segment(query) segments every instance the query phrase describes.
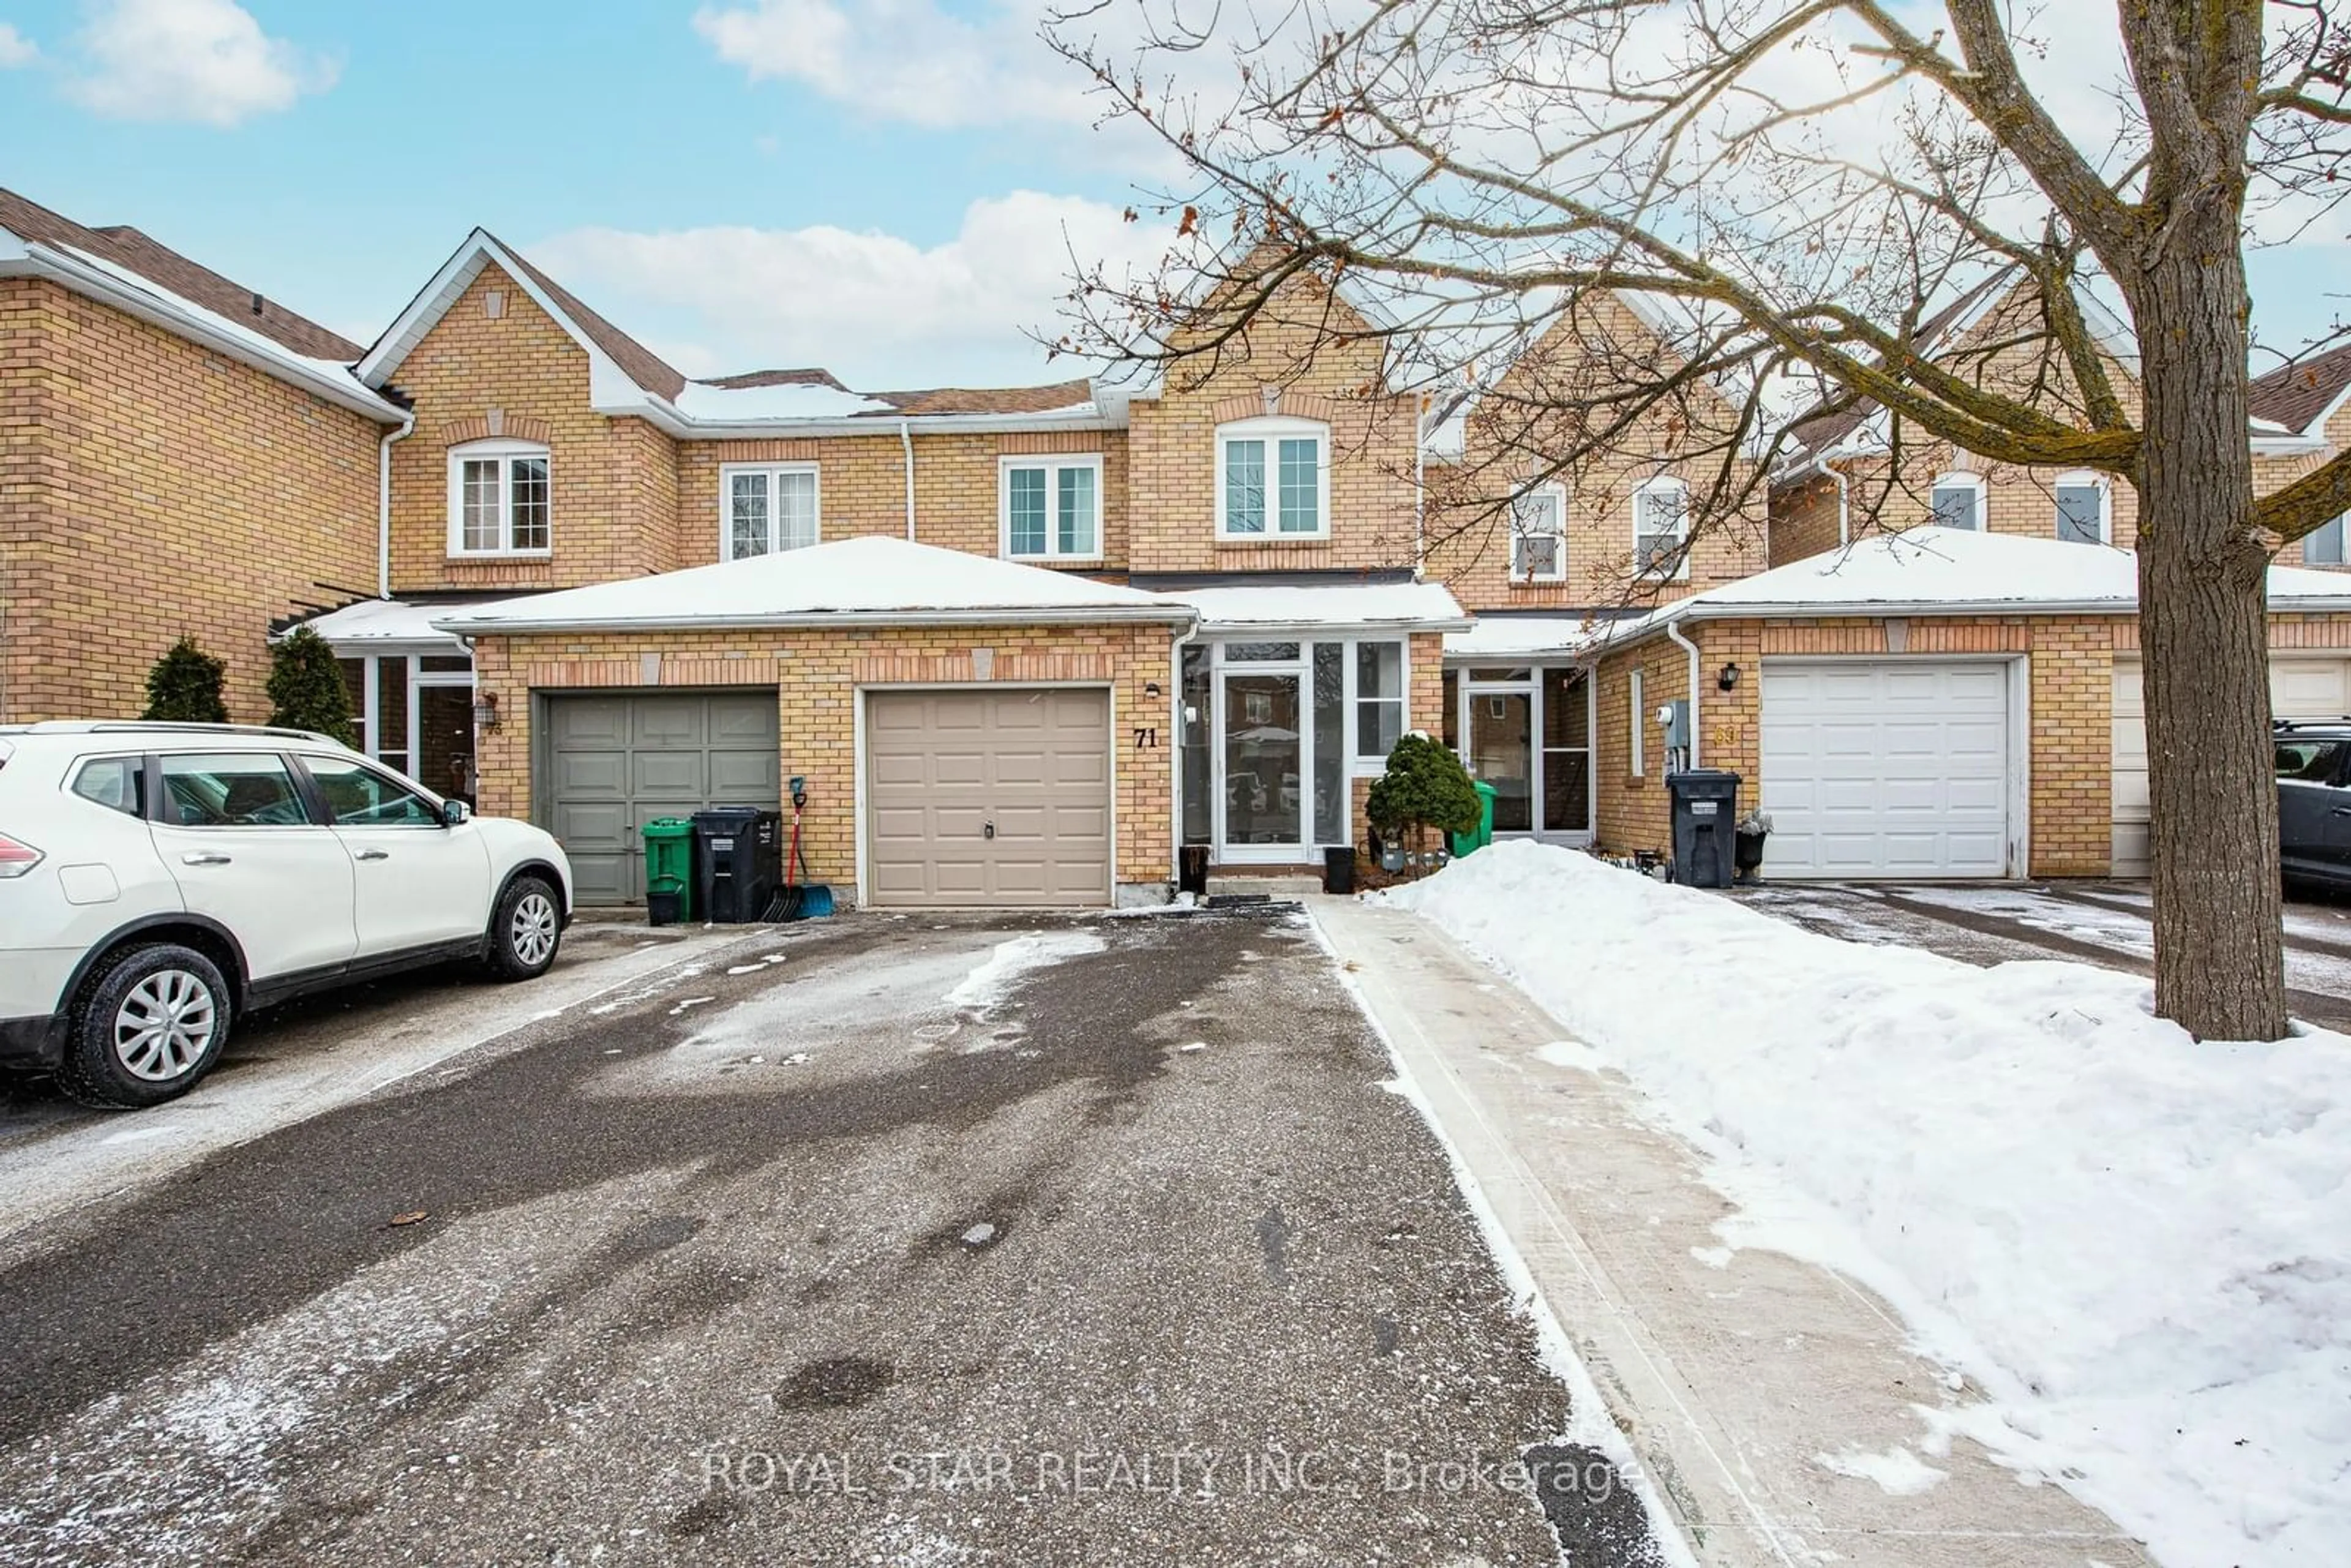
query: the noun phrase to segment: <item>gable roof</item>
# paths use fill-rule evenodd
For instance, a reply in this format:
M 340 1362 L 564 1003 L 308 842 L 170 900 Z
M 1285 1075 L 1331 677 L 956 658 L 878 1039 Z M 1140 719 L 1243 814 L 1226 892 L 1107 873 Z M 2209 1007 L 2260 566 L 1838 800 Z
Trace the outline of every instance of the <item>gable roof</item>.
M 359 346 L 261 294 L 204 267 L 131 226 L 89 227 L 9 191 L 0 190 L 0 276 L 37 276 L 246 364 L 334 402 L 388 423 L 401 421 L 402 412 L 360 383 L 348 368 L 360 355 Z
M 2316 434 L 2313 427 L 2323 423 L 2351 386 L 2351 342 L 2283 366 L 2252 380 L 2249 386 L 2249 411 L 2257 419 L 2272 421 L 2294 432 Z
M 1196 612 L 1176 600 L 1087 578 L 888 537 L 862 537 L 712 565 L 470 607 L 432 621 L 438 630 L 470 636 L 546 631 L 694 629 L 873 624 L 1016 624 L 1138 621 L 1189 625 Z
M 1914 340 L 1917 357 L 1931 360 L 1951 349 L 2017 281 L 2018 269 L 2011 266 L 1996 271 L 1963 292 L 1918 324 Z M 1867 443 L 1855 440 L 1885 412 L 1882 402 L 1863 396 L 1845 408 L 1800 414 L 1787 426 L 1792 444 L 1785 460 L 1793 465 L 1829 455 L 1850 444 L 1865 450 Z
M 1686 598 L 1603 630 L 1601 640 L 1613 643 L 1634 640 L 1683 621 L 1727 618 L 2080 612 L 2113 614 L 2136 613 L 2138 575 L 2134 553 L 2106 546 L 1923 525 L 1896 533 L 1881 534 Z M 2351 611 L 2351 579 L 2337 573 L 2273 565 L 2268 571 L 2268 598 L 2273 610 Z
M 589 356 L 590 404 L 598 413 L 643 416 L 677 438 L 718 438 L 778 433 L 820 434 L 868 430 L 874 421 L 1046 423 L 1059 427 L 1103 428 L 1124 423 L 1124 402 L 1099 398 L 1084 380 L 1009 389 L 944 389 L 874 393 L 855 393 L 822 368 L 778 369 L 692 380 L 604 318 L 497 237 L 477 226 L 360 361 L 356 372 L 370 387 L 383 387 L 396 375 L 401 364 L 488 266 L 497 266 Z

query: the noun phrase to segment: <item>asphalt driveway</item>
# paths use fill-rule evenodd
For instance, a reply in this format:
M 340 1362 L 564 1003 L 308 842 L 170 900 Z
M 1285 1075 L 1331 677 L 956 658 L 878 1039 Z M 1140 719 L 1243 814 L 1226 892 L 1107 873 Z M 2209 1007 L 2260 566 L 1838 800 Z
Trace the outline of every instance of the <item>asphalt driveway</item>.
M 2057 957 L 2145 975 L 2152 975 L 2151 902 L 2145 883 L 2124 882 L 2053 882 L 2029 883 L 1782 883 L 1736 890 L 1729 895 L 1795 925 L 1856 942 L 1917 946 L 1977 965 Z M 2290 894 L 2285 914 L 2285 973 L 2289 1006 L 2295 1017 L 2335 1030 L 2351 1030 L 2351 904 Z
M 1654 1560 L 1637 1500 L 1596 1452 L 1558 1443 L 1568 1405 L 1470 1219 L 1444 1155 L 1409 1103 L 1382 1085 L 1392 1069 L 1302 921 L 1278 914 L 1083 920 L 855 918 L 754 935 L 488 1042 L 473 1055 L 42 1220 L 0 1262 L 10 1367 L 0 1385 L 0 1559 L 14 1563 L 1641 1563 Z M 57 1146 L 137 1130 L 120 1118 L 50 1134 Z

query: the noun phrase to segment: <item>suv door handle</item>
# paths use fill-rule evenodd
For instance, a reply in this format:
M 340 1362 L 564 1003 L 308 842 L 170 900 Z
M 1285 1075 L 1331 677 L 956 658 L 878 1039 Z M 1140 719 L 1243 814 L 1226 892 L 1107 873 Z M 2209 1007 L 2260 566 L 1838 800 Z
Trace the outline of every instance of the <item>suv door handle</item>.
M 183 863 L 192 866 L 211 866 L 226 865 L 232 863 L 232 856 L 215 852 L 190 852 L 182 856 Z
M 388 851 L 371 848 L 356 852 L 354 858 L 362 862 L 383 861 L 389 859 Z
M 2331 809 L 2330 814 L 2334 816 L 2342 817 L 2351 816 L 2351 806 L 2338 806 Z

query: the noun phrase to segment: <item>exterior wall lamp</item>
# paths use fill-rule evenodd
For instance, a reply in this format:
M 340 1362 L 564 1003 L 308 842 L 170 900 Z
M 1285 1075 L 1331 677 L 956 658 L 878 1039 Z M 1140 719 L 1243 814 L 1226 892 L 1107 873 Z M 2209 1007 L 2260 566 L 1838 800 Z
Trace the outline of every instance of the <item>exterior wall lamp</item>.
M 473 706 L 472 714 L 474 725 L 477 732 L 496 731 L 499 727 L 499 713 L 496 693 L 477 692 Z
M 1738 686 L 1740 674 L 1740 666 L 1733 661 L 1725 664 L 1719 674 L 1717 682 L 1719 689 L 1725 692 L 1732 691 Z

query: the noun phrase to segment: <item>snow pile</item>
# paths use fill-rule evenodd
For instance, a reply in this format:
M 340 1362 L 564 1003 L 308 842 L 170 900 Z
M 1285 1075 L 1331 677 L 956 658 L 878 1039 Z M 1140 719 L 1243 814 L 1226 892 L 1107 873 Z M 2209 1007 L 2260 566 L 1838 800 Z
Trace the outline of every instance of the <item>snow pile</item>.
M 1024 936 L 997 945 L 990 955 L 942 998 L 949 1006 L 981 1013 L 1001 1002 L 1027 973 L 1104 950 L 1107 945 L 1100 936 L 1088 932 L 1073 931 Z
M 1970 1375 L 1990 1403 L 1926 1414 L 2102 1508 L 2174 1565 L 2335 1563 L 2351 1531 L 2351 1039 L 2323 1031 L 2274 1044 L 2199 1043 L 2152 1015 L 2144 980 L 2082 965 L 2036 961 L 1980 969 L 1917 951 L 1860 946 L 1796 929 L 1715 895 L 1661 884 L 1567 850 L 1507 841 L 1387 897 L 1434 920 L 1483 955 L 1656 1100 L 1676 1128 L 1720 1161 L 1717 1180 L 1748 1211 L 1725 1239 L 1807 1256 L 1862 1278 L 1906 1314 L 1923 1351 Z

